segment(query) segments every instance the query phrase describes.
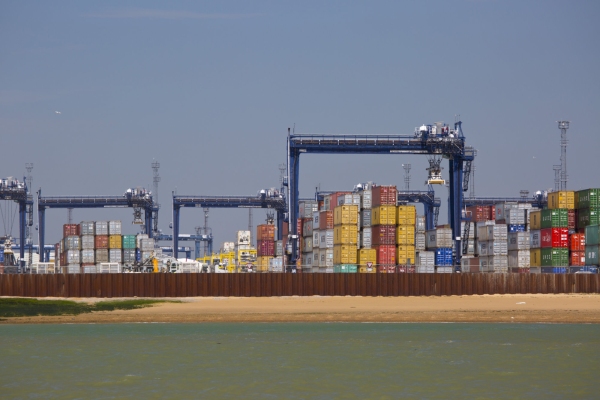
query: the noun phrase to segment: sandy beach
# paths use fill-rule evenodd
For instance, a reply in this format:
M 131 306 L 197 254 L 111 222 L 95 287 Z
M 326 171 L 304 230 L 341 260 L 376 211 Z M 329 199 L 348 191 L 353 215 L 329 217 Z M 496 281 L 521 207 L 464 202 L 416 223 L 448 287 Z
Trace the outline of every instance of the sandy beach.
M 164 299 L 181 301 L 178 303 L 160 303 L 147 308 L 123 311 L 97 312 L 72 316 L 46 316 L 6 318 L 0 324 L 29 323 L 105 323 L 158 322 L 188 323 L 209 322 L 491 322 L 514 323 L 600 323 L 600 295 L 595 294 L 559 295 L 530 295 L 504 295 L 421 297 L 275 297 L 268 298 L 224 297 L 207 297 Z M 71 300 L 85 302 L 108 300 L 92 298 Z

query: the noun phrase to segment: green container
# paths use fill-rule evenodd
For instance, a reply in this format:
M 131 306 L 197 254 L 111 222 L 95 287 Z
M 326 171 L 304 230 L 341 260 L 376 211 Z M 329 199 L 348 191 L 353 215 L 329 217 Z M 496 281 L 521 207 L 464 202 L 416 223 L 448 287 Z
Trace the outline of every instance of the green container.
M 591 246 L 600 244 L 600 226 L 596 225 L 590 225 L 585 227 L 585 244 L 586 246 L 590 245 Z
M 137 247 L 136 244 L 136 235 L 123 235 L 122 238 L 122 248 L 125 249 L 134 249 Z
M 544 209 L 541 213 L 541 229 L 552 228 L 568 228 L 568 209 Z
M 575 198 L 576 202 L 576 206 L 578 209 L 595 208 L 600 207 L 600 189 L 587 189 L 576 192 Z
M 579 209 L 577 213 L 577 229 L 582 229 L 589 225 L 596 225 L 600 224 L 600 208 L 587 208 L 585 209 Z
M 334 265 L 334 273 L 357 273 L 358 270 L 357 265 L 345 264 L 340 264 L 338 265 Z
M 596 265 L 596 266 L 600 265 L 599 258 L 599 254 L 600 246 L 596 245 L 588 246 L 586 244 L 585 251 L 585 261 L 586 265 Z
M 569 266 L 569 253 L 568 248 L 541 248 L 541 265 L 553 267 L 558 266 Z

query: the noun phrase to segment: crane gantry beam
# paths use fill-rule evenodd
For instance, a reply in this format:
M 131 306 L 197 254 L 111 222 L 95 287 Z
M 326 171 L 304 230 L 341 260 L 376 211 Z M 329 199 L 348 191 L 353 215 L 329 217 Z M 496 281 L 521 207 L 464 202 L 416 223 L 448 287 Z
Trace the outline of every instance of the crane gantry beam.
M 0 184 L 0 200 L 15 201 L 19 206 L 19 244 L 20 258 L 19 267 L 20 271 L 23 271 L 25 266 L 25 258 L 24 260 L 26 243 L 25 237 L 26 231 L 26 226 L 33 226 L 33 197 L 28 191 L 26 179 L 25 177 L 23 183 L 14 180 L 4 179 Z

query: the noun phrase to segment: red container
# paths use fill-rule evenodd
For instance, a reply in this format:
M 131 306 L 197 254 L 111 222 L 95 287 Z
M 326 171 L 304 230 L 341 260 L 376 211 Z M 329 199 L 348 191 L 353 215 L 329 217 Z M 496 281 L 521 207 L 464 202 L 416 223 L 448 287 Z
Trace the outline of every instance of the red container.
M 273 241 L 275 237 L 275 226 L 271 224 L 262 224 L 257 226 L 257 240 L 269 240 Z
M 395 269 L 397 273 L 415 273 L 415 266 L 407 265 L 400 265 L 395 268 Z M 394 267 L 390 267 L 388 268 L 392 268 Z
M 577 222 L 575 210 L 568 210 L 568 229 L 571 230 L 575 230 L 576 228 L 576 220 Z
M 570 265 L 573 266 L 585 266 L 585 251 L 572 251 L 570 254 Z
M 108 249 L 109 247 L 109 239 L 108 235 L 98 235 L 96 236 L 95 237 L 95 249 Z
M 80 225 L 78 224 L 64 224 L 63 227 L 63 238 L 69 236 L 80 236 Z
M 474 205 L 476 206 L 470 206 L 466 208 L 467 214 L 466 212 L 466 217 L 469 221 L 478 222 L 486 221 L 491 219 L 490 212 L 490 206 L 480 206 Z
M 523 273 L 527 274 L 530 273 L 530 268 L 526 267 L 512 267 L 510 272 L 515 273 Z
M 298 218 L 297 221 L 297 234 L 298 236 L 302 236 L 303 232 L 302 231 L 303 226 L 303 222 L 301 218 Z
M 333 216 L 334 212 L 332 211 L 321 211 L 319 217 L 319 229 L 322 230 L 333 229 L 334 227 L 334 218 Z
M 343 191 L 345 192 L 340 192 L 332 193 L 330 199 L 330 211 L 333 211 L 335 207 L 337 207 L 338 202 L 338 198 L 342 196 L 347 194 L 351 194 L 351 192 L 347 192 Z
M 264 240 L 261 240 L 257 241 L 257 254 L 259 257 L 264 256 L 274 256 L 275 250 L 275 243 L 274 241 Z
M 489 215 L 490 216 L 489 220 L 495 220 L 496 216 L 496 211 L 495 206 L 489 206 L 490 210 Z
M 282 227 L 282 236 L 283 238 L 287 238 L 289 231 L 289 226 L 288 222 L 283 222 Z
M 557 248 L 568 248 L 569 243 L 568 234 L 568 228 L 547 228 L 541 230 L 541 248 L 550 248 L 552 247 Z
M 379 245 L 396 245 L 396 225 L 378 225 L 376 226 L 372 226 L 372 245 L 376 246 Z
M 383 205 L 397 205 L 397 190 L 396 186 L 375 186 L 372 190 L 372 207 L 374 208 Z
M 577 234 L 574 234 L 570 235 L 569 246 L 570 250 L 573 251 L 585 251 L 585 234 L 575 233 Z
M 378 246 L 373 246 L 376 251 L 376 263 L 379 265 L 396 265 L 396 245 L 380 245 Z

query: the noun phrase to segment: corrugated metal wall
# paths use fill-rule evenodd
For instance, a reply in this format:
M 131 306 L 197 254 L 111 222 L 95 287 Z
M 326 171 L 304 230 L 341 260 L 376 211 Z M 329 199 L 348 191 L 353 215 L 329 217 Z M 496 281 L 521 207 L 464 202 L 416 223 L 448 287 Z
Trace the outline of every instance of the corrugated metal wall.
M 286 274 L 280 273 L 258 274 L 154 274 L 0 274 L 0 296 L 43 297 L 149 297 L 228 296 L 245 297 L 296 296 L 422 296 L 551 293 L 600 293 L 600 275 L 594 274 L 345 274 Z

